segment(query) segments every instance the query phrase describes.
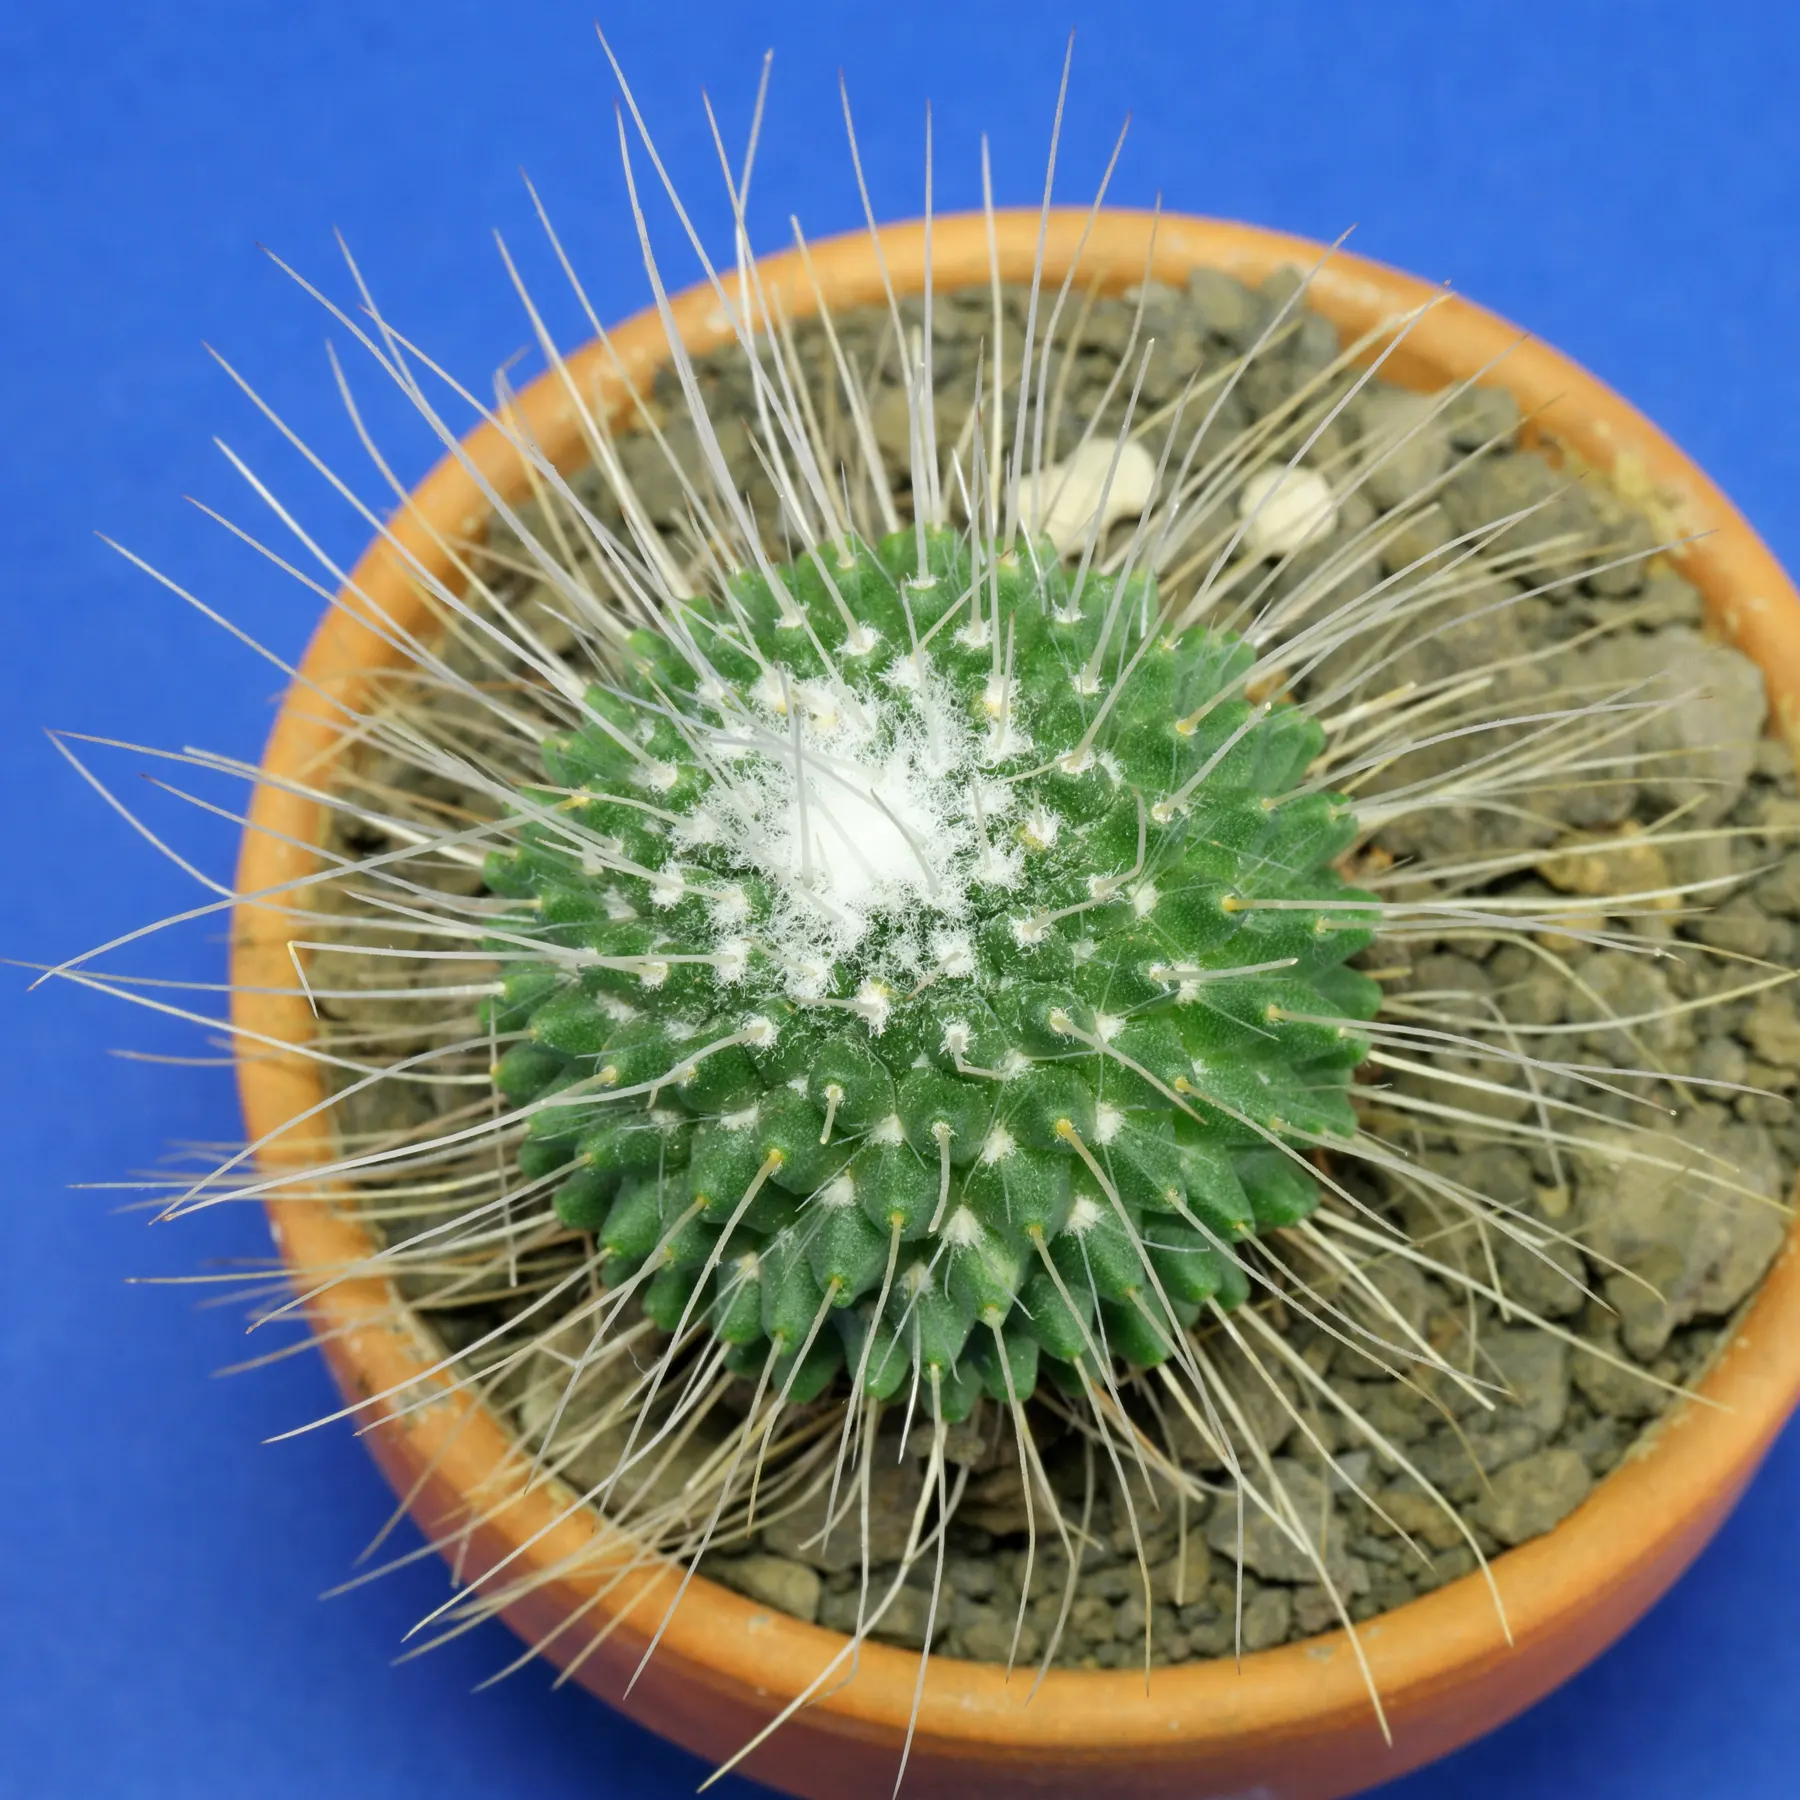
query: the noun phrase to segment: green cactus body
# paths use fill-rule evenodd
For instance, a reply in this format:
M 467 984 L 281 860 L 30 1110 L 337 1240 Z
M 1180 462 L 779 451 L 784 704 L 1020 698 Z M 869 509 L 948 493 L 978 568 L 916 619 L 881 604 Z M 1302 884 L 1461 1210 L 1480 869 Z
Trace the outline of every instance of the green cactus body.
M 978 536 L 920 529 L 868 546 L 850 540 L 731 581 L 630 636 L 611 686 L 590 689 L 577 727 L 543 745 L 547 785 L 522 796 L 514 848 L 489 860 L 488 885 L 508 901 L 489 942 L 505 969 L 486 1024 L 504 1046 L 494 1079 L 525 1125 L 518 1166 L 567 1226 L 596 1234 L 609 1286 L 632 1283 L 658 1326 L 716 1337 L 730 1366 L 804 1401 L 838 1378 L 879 1399 L 917 1388 L 952 1423 L 981 1396 L 1022 1401 L 1045 1375 L 1068 1387 L 1099 1375 L 1099 1359 L 1142 1368 L 1170 1357 L 1203 1308 L 1236 1306 L 1250 1289 L 1236 1245 L 1305 1217 L 1319 1199 L 1305 1153 L 1355 1132 L 1348 1093 L 1379 993 L 1344 961 L 1367 941 L 1371 913 L 1331 867 L 1356 832 L 1348 802 L 1306 785 L 1324 731 L 1296 704 L 1245 697 L 1252 647 L 1210 627 L 1170 634 L 1149 580 L 1062 570 L 1049 549 L 1022 541 L 996 557 Z

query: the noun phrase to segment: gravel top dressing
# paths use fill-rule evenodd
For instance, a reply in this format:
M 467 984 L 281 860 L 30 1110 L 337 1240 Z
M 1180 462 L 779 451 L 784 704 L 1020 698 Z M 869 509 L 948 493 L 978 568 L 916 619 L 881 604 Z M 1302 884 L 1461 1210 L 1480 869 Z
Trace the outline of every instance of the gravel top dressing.
M 1199 1327 L 1199 1341 L 1243 1401 L 1229 1436 L 1294 1499 L 1316 1556 L 1238 1498 L 1221 1462 L 1175 1405 L 1160 1407 L 1160 1441 L 1206 1488 L 1200 1499 L 1098 1449 L 1067 1398 L 1043 1386 L 1030 1404 L 1034 1438 L 1080 1547 L 1080 1576 L 1040 1514 L 1031 1544 L 1020 1457 L 1002 1407 L 985 1402 L 951 1432 L 944 1452 L 952 1511 L 935 1610 L 936 1557 L 919 1557 L 873 1635 L 952 1657 L 1030 1664 L 1054 1641 L 1057 1662 L 1095 1669 L 1183 1662 L 1305 1638 L 1395 1607 L 1558 1525 L 1634 1447 L 1710 1357 L 1781 1243 L 1799 1149 L 1800 1018 L 1786 976 L 1800 947 L 1800 809 L 1790 751 L 1768 736 L 1757 668 L 1703 633 L 1699 597 L 1640 510 L 1519 442 L 1516 410 L 1502 389 L 1474 388 L 1450 406 L 1373 382 L 1314 432 L 1292 474 L 1254 473 L 1164 591 L 1196 586 L 1239 521 L 1248 521 L 1221 593 L 1253 606 L 1341 562 L 1343 589 L 1391 578 L 1490 524 L 1535 509 L 1485 548 L 1441 630 L 1394 643 L 1393 688 L 1470 676 L 1444 709 L 1445 744 L 1414 750 L 1365 786 L 1377 824 L 1344 873 L 1415 901 L 1443 899 L 1441 932 L 1375 941 L 1353 964 L 1382 985 L 1382 1023 L 1415 1033 L 1416 1055 L 1389 1043 L 1356 1074 L 1362 1125 L 1422 1170 L 1448 1173 L 1547 1234 L 1533 1251 L 1438 1203 L 1422 1182 L 1362 1165 L 1330 1170 L 1359 1208 L 1404 1221 L 1419 1257 L 1378 1256 L 1335 1297 L 1380 1336 L 1401 1325 L 1474 1381 L 1359 1347 L 1278 1295 L 1248 1302 L 1269 1329 L 1254 1367 L 1235 1333 Z M 1068 476 L 1042 517 L 1072 560 L 1103 488 L 1108 548 L 1127 541 L 1156 476 L 1142 448 L 1111 455 L 1121 422 L 1167 416 L 1195 369 L 1224 369 L 1251 344 L 1298 278 L 1282 274 L 1258 292 L 1208 272 L 1184 289 L 1081 301 L 1060 326 L 1044 460 Z M 701 1572 L 771 1607 L 845 1633 L 898 1572 L 925 1486 L 930 1425 L 891 1405 L 863 1499 L 872 1567 L 863 1569 L 860 1510 L 822 1487 L 712 1541 Z M 1380 822 L 1380 799 L 1432 774 L 1462 718 L 1490 706 L 1528 717 L 1535 696 L 1625 689 L 1642 698 L 1591 724 L 1551 780 L 1502 818 L 1470 806 Z M 584 1354 L 578 1332 L 488 1384 L 527 1446 L 551 1430 L 579 1447 L 559 1467 L 572 1487 L 599 1484 L 621 1455 L 627 1432 L 607 1420 L 622 1374 L 561 1390 Z M 452 1268 L 406 1276 L 407 1298 L 478 1379 L 495 1357 L 482 1340 L 573 1266 L 579 1245 L 549 1246 L 515 1270 L 509 1291 L 470 1293 Z M 1330 323 L 1306 310 L 1245 371 L 1211 425 L 1210 450 L 1262 428 L 1339 354 Z M 984 430 L 968 399 L 994 301 L 985 290 L 939 296 L 932 344 L 939 441 L 972 471 Z M 823 435 L 869 429 L 891 464 L 907 464 L 908 413 L 886 307 L 838 316 L 835 335 L 872 397 L 866 421 L 848 421 L 822 378 Z M 698 364 L 725 463 L 758 520 L 779 515 L 747 427 L 756 405 L 736 350 Z M 686 497 L 656 442 L 625 420 L 615 448 L 650 516 L 683 556 L 693 549 Z M 340 1105 L 345 1142 L 428 1126 L 451 1106 L 445 1088 L 380 1081 Z M 322 1001 L 325 1039 L 400 1060 L 418 1040 L 421 1009 L 372 998 Z M 345 779 L 371 793 L 397 787 L 443 823 L 467 815 L 471 796 L 370 755 Z M 1478 883 L 1536 921 L 1518 934 L 1458 918 L 1456 864 L 1517 852 Z M 1609 1072 L 1603 1086 L 1433 1043 L 1444 1019 L 1547 1059 Z M 502 534 L 486 550 L 554 650 L 575 642 Z M 1543 930 L 1556 906 L 1632 894 L 1627 923 L 1666 954 L 1620 949 L 1592 910 Z M 652 398 L 675 458 L 694 467 L 702 450 L 666 373 Z M 673 1492 L 717 1441 L 699 1428 L 645 1474 Z M 323 952 L 313 979 L 322 989 L 375 984 L 363 963 Z M 908 866 L 895 826 L 862 820 L 878 872 Z M 791 333 L 799 364 L 824 371 L 833 348 L 812 322 Z M 1555 1101 L 1583 1107 L 1581 1142 L 1560 1144 L 1546 1122 Z M 366 856 L 382 837 L 340 816 L 337 845 Z M 1400 445 L 1347 489 L 1364 444 Z M 596 480 L 576 483 L 603 521 L 620 515 Z M 428 688 L 426 703 L 454 730 L 456 701 Z M 1694 1181 L 1699 1164 L 1734 1171 L 1729 1186 Z M 1004 294 L 1016 330 L 1026 297 Z

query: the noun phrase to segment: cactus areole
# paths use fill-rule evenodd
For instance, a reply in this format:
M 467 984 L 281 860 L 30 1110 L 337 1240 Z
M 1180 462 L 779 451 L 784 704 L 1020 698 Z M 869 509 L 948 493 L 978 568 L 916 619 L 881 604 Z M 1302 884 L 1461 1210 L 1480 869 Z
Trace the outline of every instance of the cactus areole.
M 1213 626 L 1176 630 L 1149 578 L 1062 568 L 1048 542 L 918 527 L 871 546 L 848 538 L 727 578 L 635 631 L 580 703 L 581 723 L 543 744 L 544 786 L 525 792 L 486 879 L 501 902 L 488 944 L 504 970 L 486 1013 L 503 1103 L 526 1118 L 519 1173 L 569 1228 L 596 1236 L 606 1285 L 631 1288 L 654 1323 L 795 1402 L 838 1382 L 957 1422 L 982 1395 L 1017 1404 L 1046 1379 L 1073 1391 L 1179 1356 L 1202 1310 L 1239 1305 L 1255 1275 L 1240 1246 L 1304 1217 L 1318 1204 L 1314 1152 L 1356 1132 L 1349 1090 L 1380 995 L 1346 960 L 1370 941 L 1370 902 L 1332 868 L 1357 832 L 1349 802 L 1307 780 L 1325 737 L 1318 720 L 1270 686 L 1251 643 Z

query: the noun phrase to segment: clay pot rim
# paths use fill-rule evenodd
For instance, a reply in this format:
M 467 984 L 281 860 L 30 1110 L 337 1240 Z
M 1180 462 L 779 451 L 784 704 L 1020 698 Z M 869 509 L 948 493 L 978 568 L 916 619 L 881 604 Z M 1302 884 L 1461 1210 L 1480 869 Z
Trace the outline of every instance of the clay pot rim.
M 1561 1526 L 1493 1563 L 1516 1644 L 1510 1653 L 1479 1573 L 1370 1621 L 1360 1632 L 1384 1698 L 1397 1713 L 1480 1679 L 1495 1659 L 1575 1631 L 1574 1615 L 1617 1607 L 1620 1631 L 1704 1543 L 1800 1395 L 1800 1263 L 1794 1234 L 1707 1376 Z M 1654 504 L 1674 530 L 1709 528 L 1680 558 L 1719 628 L 1764 665 L 1775 719 L 1791 738 L 1800 709 L 1800 596 L 1744 520 L 1667 438 L 1582 368 L 1471 303 L 1360 257 L 1338 252 L 1315 270 L 1311 302 L 1348 332 L 1436 299 L 1384 373 L 1419 386 L 1491 369 L 1552 440 Z M 918 1720 L 919 1737 L 955 1751 L 1155 1755 L 1228 1739 L 1276 1742 L 1296 1727 L 1367 1726 L 1369 1701 L 1342 1632 L 1244 1658 L 1159 1668 L 1146 1701 L 1142 1672 L 1051 1670 L 1029 1707 L 1030 1674 L 935 1657 Z M 447 541 L 476 533 L 487 512 L 482 481 L 519 484 L 516 453 L 490 424 L 431 472 L 362 561 L 315 636 L 271 736 L 239 867 L 238 893 L 268 900 L 309 874 L 323 814 L 303 786 L 332 742 L 326 695 L 352 698 L 371 672 L 401 661 L 394 630 L 430 629 L 433 613 L 409 574 L 409 558 L 439 574 L 452 566 Z M 772 1707 L 802 1691 L 843 1639 L 698 1578 L 690 1584 L 657 1653 Z M 1310 241 L 1231 222 L 1114 211 L 1100 216 L 1081 262 L 1115 290 L 1141 278 L 1153 232 L 1152 277 L 1179 282 L 1190 267 L 1214 266 L 1254 282 L 1284 264 L 1314 270 L 1326 253 Z M 367 1280 L 333 1289 L 310 1308 L 340 1386 L 353 1398 L 381 1390 L 437 1360 L 420 1332 L 382 1320 L 386 1290 Z M 233 1026 L 251 1045 L 305 1042 L 311 1022 L 304 1000 L 266 991 L 291 980 L 282 915 L 252 898 L 239 903 L 233 931 Z M 505 1455 L 509 1439 L 494 1416 L 448 1399 L 375 1434 L 401 1444 L 388 1469 L 424 1469 L 465 1493 Z M 238 1075 L 248 1127 L 270 1174 L 306 1164 L 308 1131 L 280 1129 L 323 1098 L 318 1073 L 299 1056 L 241 1058 Z M 855 1737 L 894 1736 L 912 1711 L 917 1655 L 869 1643 L 855 1679 L 804 1715 Z M 626 403 L 622 372 L 643 387 L 664 353 L 663 327 L 652 309 L 567 359 L 567 376 L 613 408 Z M 290 1269 L 332 1267 L 369 1243 L 355 1220 L 314 1201 L 270 1203 L 271 1228 Z M 494 1521 L 499 1540 L 516 1546 L 543 1531 L 525 1566 L 546 1568 L 579 1547 L 590 1529 L 537 1491 Z M 988 222 L 971 214 L 934 220 L 929 238 L 938 292 L 988 280 Z M 815 276 L 837 311 L 882 297 L 865 232 L 812 246 Z M 518 398 L 531 438 L 565 466 L 582 459 L 563 377 L 552 369 Z M 696 351 L 729 336 L 717 295 L 702 285 L 671 301 L 675 330 Z M 636 1604 L 621 1638 L 640 1642 L 674 1587 L 665 1574 L 625 1582 L 599 1616 Z M 921 226 L 883 227 L 881 245 L 897 291 L 918 291 L 926 246 Z M 995 227 L 1008 280 L 1028 272 L 1040 224 L 1036 212 L 999 214 Z M 761 261 L 762 279 L 798 317 L 817 309 L 808 279 L 792 251 Z M 1083 213 L 1052 213 L 1046 266 L 1060 275 L 1086 220 Z M 1658 1560 L 1669 1567 L 1649 1596 L 1632 1599 L 1634 1574 Z M 556 1598 L 573 1609 L 593 1586 L 562 1576 Z M 551 1651 L 562 1662 L 586 1644 L 584 1635 Z

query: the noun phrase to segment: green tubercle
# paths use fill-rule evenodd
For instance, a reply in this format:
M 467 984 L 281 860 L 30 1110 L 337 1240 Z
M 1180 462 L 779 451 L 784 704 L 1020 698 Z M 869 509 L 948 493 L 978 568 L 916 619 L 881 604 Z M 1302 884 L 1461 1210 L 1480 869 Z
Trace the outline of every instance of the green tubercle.
M 1098 1357 L 1138 1367 L 1164 1360 L 1204 1308 L 1237 1306 L 1250 1290 L 1235 1245 L 1303 1219 L 1318 1202 L 1308 1153 L 1356 1130 L 1348 1093 L 1379 995 L 1344 963 L 1370 936 L 1368 901 L 1332 869 L 1357 830 L 1347 801 L 1306 784 L 1324 731 L 1290 701 L 1246 696 L 1254 649 L 1216 628 L 1171 633 L 1148 580 L 1062 570 L 1045 547 L 1020 542 L 1004 556 L 952 531 L 906 532 L 872 546 L 846 541 L 731 580 L 724 600 L 694 598 L 621 644 L 612 685 L 589 690 L 573 728 L 544 744 L 545 786 L 520 795 L 517 848 L 489 860 L 501 988 L 487 1006 L 499 1092 L 524 1122 L 519 1170 L 570 1227 L 596 1235 L 608 1284 L 634 1283 L 648 1315 L 666 1330 L 712 1332 L 734 1367 L 805 1400 L 838 1380 L 885 1398 L 913 1383 L 952 1420 L 979 1398 L 1025 1399 L 1040 1378 L 1091 1378 Z

